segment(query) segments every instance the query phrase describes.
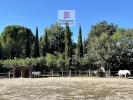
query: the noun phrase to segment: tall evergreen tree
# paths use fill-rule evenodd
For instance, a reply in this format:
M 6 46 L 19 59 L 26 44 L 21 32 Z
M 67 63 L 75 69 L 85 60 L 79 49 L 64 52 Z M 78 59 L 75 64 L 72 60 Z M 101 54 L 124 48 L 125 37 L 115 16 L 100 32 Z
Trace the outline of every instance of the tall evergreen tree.
M 30 57 L 31 52 L 30 41 L 30 37 L 28 36 L 25 43 L 25 55 L 26 57 Z
M 78 40 L 77 49 L 77 56 L 79 57 L 83 57 L 83 49 L 82 36 L 81 26 L 80 25 L 79 30 Z
M 47 30 L 45 30 L 45 32 L 44 43 L 43 48 L 42 55 L 45 56 L 47 52 L 48 48 L 48 39 Z
M 83 45 L 83 54 L 86 54 L 87 52 L 87 43 L 88 43 L 87 39 L 84 38 Z
M 2 59 L 2 47 L 0 42 L 0 59 Z
M 39 46 L 38 33 L 38 27 L 36 27 L 36 34 L 34 47 L 34 52 L 33 57 L 35 57 L 35 58 L 40 56 L 39 51 Z
M 72 34 L 69 27 L 68 23 L 66 24 L 65 35 L 65 59 L 71 58 L 72 56 L 72 51 L 71 44 L 72 46 L 71 36 Z

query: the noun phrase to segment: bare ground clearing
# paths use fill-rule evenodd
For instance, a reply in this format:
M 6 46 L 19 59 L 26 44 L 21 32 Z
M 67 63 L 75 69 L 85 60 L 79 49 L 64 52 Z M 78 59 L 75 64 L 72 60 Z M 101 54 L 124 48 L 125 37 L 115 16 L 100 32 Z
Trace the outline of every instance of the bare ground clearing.
M 133 79 L 129 79 L 109 78 L 99 78 L 79 77 L 67 77 L 63 78 L 59 77 L 56 77 L 52 78 L 17 78 L 11 79 L 7 78 L 3 79 L 0 79 L 0 100 L 133 100 Z

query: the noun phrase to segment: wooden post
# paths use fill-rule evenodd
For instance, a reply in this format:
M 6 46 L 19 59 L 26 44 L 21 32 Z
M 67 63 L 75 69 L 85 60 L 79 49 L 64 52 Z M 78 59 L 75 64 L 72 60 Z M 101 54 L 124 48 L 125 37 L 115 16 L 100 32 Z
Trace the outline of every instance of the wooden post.
M 63 68 L 62 70 L 62 78 L 63 76 Z
M 11 72 L 9 70 L 8 75 L 10 79 L 11 77 Z
M 76 72 L 77 73 L 75 69 L 75 76 L 77 75 Z
M 110 68 L 109 71 L 109 78 L 110 76 L 111 72 L 110 74 Z
M 69 73 L 69 74 L 71 78 L 71 69 Z
M 30 67 L 29 72 L 29 78 L 33 77 L 32 76 L 32 69 Z
M 53 76 L 53 68 L 52 70 L 52 78 Z
M 89 68 L 89 77 L 91 77 L 91 72 Z
M 17 77 L 15 75 L 15 68 L 13 68 L 13 78 Z
M 21 79 L 23 76 L 23 69 L 21 69 Z
M 81 71 L 79 69 L 79 77 L 81 75 Z

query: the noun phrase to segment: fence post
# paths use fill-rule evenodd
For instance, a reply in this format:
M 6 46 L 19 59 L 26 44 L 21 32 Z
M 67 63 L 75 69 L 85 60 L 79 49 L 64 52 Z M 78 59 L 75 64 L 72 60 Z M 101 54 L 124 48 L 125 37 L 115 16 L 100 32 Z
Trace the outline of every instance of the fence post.
M 53 76 L 53 68 L 52 70 L 52 78 Z
M 13 78 L 17 77 L 15 75 L 15 68 L 13 68 Z
M 30 67 L 29 72 L 29 78 L 33 77 L 32 76 L 32 71 Z
M 69 73 L 70 75 L 71 78 L 71 69 Z
M 62 72 L 62 78 L 63 76 L 63 69 L 61 70 Z
M 21 79 L 23 76 L 23 69 L 21 69 Z
M 110 68 L 109 70 L 109 78 L 110 76 Z
M 75 75 L 76 77 L 77 73 L 75 70 Z
M 89 78 L 91 76 L 91 72 L 89 68 Z
M 9 78 L 11 77 L 11 73 L 10 70 L 8 74 Z

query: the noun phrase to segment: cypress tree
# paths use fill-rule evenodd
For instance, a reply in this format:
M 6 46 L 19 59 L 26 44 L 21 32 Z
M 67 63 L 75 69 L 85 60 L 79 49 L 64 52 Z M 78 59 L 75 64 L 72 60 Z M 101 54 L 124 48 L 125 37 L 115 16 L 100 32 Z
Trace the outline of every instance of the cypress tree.
M 36 27 L 36 34 L 34 47 L 34 52 L 33 56 L 34 58 L 39 57 L 40 53 L 39 55 L 39 46 L 38 33 L 38 27 Z
M 65 35 L 65 59 L 71 58 L 72 56 L 72 51 L 71 44 L 72 46 L 71 36 L 72 34 L 69 27 L 68 23 L 66 24 Z
M 30 57 L 31 52 L 30 41 L 30 37 L 28 36 L 25 43 L 25 57 Z
M 2 46 L 0 42 L 0 59 L 2 59 Z
M 78 40 L 77 49 L 77 56 L 79 57 L 83 57 L 83 49 L 82 36 L 81 26 L 80 25 L 79 30 Z
M 44 42 L 43 49 L 43 53 L 42 51 L 43 56 L 45 56 L 47 52 L 48 48 L 48 39 L 47 30 L 45 30 L 45 32 Z
M 87 47 L 88 41 L 87 38 L 86 40 L 84 36 L 83 48 L 83 54 L 86 54 L 87 52 Z

